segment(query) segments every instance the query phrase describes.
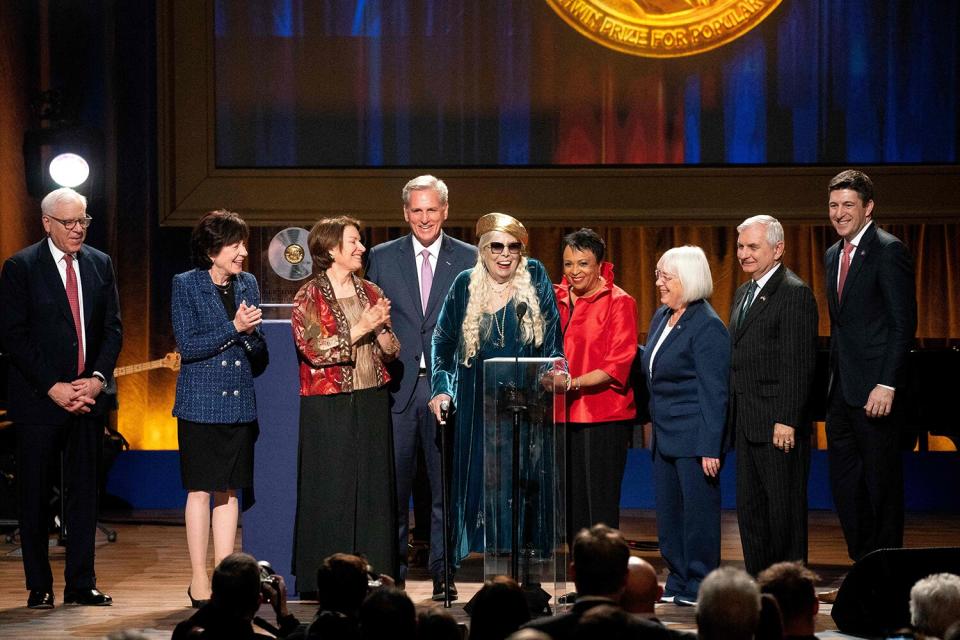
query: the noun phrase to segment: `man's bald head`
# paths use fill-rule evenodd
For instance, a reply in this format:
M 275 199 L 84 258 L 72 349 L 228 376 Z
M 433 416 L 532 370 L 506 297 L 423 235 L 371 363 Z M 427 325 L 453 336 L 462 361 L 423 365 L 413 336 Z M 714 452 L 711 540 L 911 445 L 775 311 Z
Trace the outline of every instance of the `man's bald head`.
M 628 576 L 625 590 L 621 599 L 621 605 L 623 609 L 631 613 L 653 613 L 655 604 L 662 595 L 662 589 L 657 580 L 656 572 L 650 563 L 643 559 L 635 556 L 631 556 L 628 563 Z

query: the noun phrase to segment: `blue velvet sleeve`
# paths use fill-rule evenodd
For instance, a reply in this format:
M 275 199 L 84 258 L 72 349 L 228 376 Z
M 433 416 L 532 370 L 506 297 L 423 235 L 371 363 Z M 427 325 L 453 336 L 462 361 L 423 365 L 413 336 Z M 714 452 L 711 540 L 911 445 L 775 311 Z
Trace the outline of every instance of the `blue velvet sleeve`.
M 432 340 L 432 376 L 431 381 L 432 397 L 445 393 L 455 399 L 462 327 L 468 298 L 469 279 L 472 269 L 459 274 L 448 292 L 438 317 Z

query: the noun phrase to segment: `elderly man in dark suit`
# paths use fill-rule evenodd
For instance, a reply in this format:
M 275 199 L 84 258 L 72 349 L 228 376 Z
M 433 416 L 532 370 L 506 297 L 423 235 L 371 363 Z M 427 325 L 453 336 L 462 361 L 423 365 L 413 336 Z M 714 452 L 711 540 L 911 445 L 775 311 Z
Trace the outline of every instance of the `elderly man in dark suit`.
M 63 497 L 70 540 L 66 552 L 64 604 L 109 605 L 111 598 L 97 590 L 94 566 L 97 502 L 97 468 L 100 455 L 105 406 L 104 389 L 106 378 L 112 375 L 122 342 L 118 296 L 111 259 L 104 253 L 83 244 L 91 218 L 86 215 L 86 198 L 69 188 L 53 190 L 42 201 L 42 223 L 48 237 L 7 259 L 0 278 L 0 339 L 11 360 L 8 385 L 9 415 L 17 428 L 22 554 L 30 608 L 47 609 L 54 607 L 53 578 L 48 557 L 49 496 L 57 475 L 55 471 L 63 452 Z
M 397 481 L 401 562 L 399 580 L 402 585 L 406 577 L 406 551 L 408 544 L 409 503 L 416 466 L 418 448 L 422 451 L 432 496 L 429 567 L 433 578 L 433 599 L 443 599 L 444 591 L 441 463 L 435 422 L 427 406 L 431 396 L 430 377 L 432 335 L 442 303 L 456 275 L 475 265 L 477 254 L 475 247 L 452 238 L 441 231 L 448 214 L 448 189 L 444 182 L 429 174 L 410 180 L 402 190 L 403 215 L 412 232 L 401 238 L 376 246 L 369 252 L 367 278 L 381 287 L 392 303 L 392 327 L 402 346 L 402 355 L 391 364 L 391 399 Z M 456 595 L 455 587 L 451 584 L 451 595 Z
M 737 257 L 742 269 L 751 278 L 736 291 L 729 325 L 732 343 L 728 423 L 736 437 L 737 463 L 737 512 L 746 568 L 753 576 L 777 561 L 807 559 L 807 484 L 810 461 L 810 417 L 808 409 L 815 367 L 818 315 L 815 298 L 807 284 L 780 262 L 784 252 L 784 227 L 772 216 L 760 215 L 746 219 L 738 228 Z
M 900 447 L 901 421 L 898 399 L 905 380 L 905 359 L 912 346 L 917 322 L 913 259 L 902 242 L 873 223 L 874 189 L 871 179 L 861 171 L 847 170 L 834 177 L 828 185 L 829 219 L 841 239 L 825 252 L 826 287 L 831 326 L 830 373 L 826 424 L 831 484 L 834 500 L 851 558 L 856 561 L 874 549 L 902 547 L 904 520 L 902 466 Z

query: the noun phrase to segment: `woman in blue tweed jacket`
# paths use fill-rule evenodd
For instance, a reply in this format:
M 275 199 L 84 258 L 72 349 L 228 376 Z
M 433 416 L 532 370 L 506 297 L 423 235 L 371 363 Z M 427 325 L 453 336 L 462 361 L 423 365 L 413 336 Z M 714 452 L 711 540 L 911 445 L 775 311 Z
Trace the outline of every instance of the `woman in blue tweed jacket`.
M 195 608 L 210 598 L 211 586 L 207 571 L 206 552 L 212 523 L 215 565 L 233 552 L 239 511 L 237 489 L 244 489 L 244 510 L 252 504 L 254 444 L 259 434 L 253 380 L 267 364 L 267 348 L 259 327 L 262 321 L 259 290 L 254 276 L 242 271 L 249 231 L 245 222 L 235 213 L 221 210 L 208 213 L 195 226 L 191 238 L 191 252 L 196 268 L 173 278 L 172 315 L 174 332 L 182 363 L 178 378 L 173 415 L 177 417 L 182 483 L 188 494 L 185 510 L 186 533 L 193 574 L 187 594 Z M 213 494 L 212 516 L 209 506 Z

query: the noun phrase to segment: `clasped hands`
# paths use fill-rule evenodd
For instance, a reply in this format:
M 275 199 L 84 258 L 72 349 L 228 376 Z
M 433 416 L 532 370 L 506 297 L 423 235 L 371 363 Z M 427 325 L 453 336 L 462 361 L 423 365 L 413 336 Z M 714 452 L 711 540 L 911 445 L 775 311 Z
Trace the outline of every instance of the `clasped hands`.
M 255 306 L 248 306 L 245 300 L 238 307 L 233 323 L 238 332 L 250 334 L 254 331 L 256 327 L 262 323 L 262 310 Z
M 70 413 L 76 415 L 88 414 L 102 389 L 102 385 L 99 379 L 92 377 L 88 378 L 79 378 L 71 382 L 57 382 L 48 391 L 48 396 L 59 406 Z

